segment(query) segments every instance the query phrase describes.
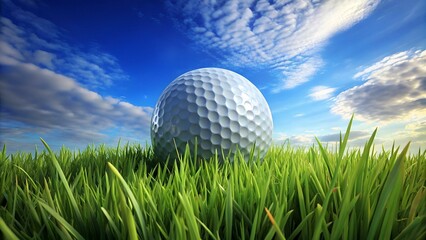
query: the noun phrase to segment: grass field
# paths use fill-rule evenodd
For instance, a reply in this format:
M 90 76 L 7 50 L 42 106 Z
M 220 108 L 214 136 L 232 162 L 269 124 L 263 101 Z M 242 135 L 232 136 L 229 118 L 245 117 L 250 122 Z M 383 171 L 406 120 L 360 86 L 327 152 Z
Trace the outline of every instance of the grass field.
M 6 147 L 0 154 L 0 231 L 5 239 L 158 239 L 391 239 L 426 239 L 426 151 L 408 155 L 408 145 L 401 148 L 397 147 L 377 153 L 372 149 L 375 131 L 363 149 L 346 149 L 351 123 L 348 129 L 335 148 L 318 144 L 309 148 L 297 148 L 287 145 L 272 147 L 262 163 L 253 157 L 248 163 L 238 158 L 231 162 L 221 162 L 216 158 L 205 161 L 193 161 L 190 153 L 186 152 L 178 163 L 156 165 L 150 148 L 137 145 L 128 145 L 111 148 L 103 146 L 87 148 L 81 151 L 71 151 L 65 148 L 56 153 L 52 152 L 45 142 L 46 150 L 29 153 L 6 154 Z

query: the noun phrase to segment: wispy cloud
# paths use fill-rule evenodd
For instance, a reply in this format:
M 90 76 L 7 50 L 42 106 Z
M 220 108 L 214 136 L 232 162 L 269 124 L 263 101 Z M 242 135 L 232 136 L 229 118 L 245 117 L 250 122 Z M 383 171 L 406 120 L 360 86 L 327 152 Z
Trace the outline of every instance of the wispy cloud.
M 319 101 L 328 99 L 332 97 L 334 92 L 335 92 L 336 88 L 333 88 L 325 86 L 316 86 L 312 88 L 311 87 L 309 96 L 315 101 Z
M 16 123 L 25 124 L 19 127 L 21 134 L 52 135 L 61 135 L 63 140 L 78 139 L 83 142 L 85 141 L 96 142 L 107 137 L 102 133 L 113 129 L 131 132 L 133 136 L 148 136 L 150 117 L 152 111 L 151 107 L 139 107 L 112 97 L 103 97 L 95 92 L 82 87 L 74 80 L 65 76 L 29 63 L 21 63 L 2 67 L 3 69 L 0 73 L 0 95 L 1 109 L 0 114 L 3 125 L 13 129 L 10 125 Z M 11 136 L 3 132 L 2 137 L 6 139 Z
M 300 85 L 310 80 L 311 77 L 315 75 L 318 69 L 324 65 L 323 60 L 317 55 L 313 56 L 308 56 L 298 57 L 290 61 L 285 61 L 285 65 L 277 67 L 276 69 L 281 70 L 282 75 L 286 76 L 282 83 L 276 85 L 272 92 L 279 92 L 285 89 L 291 89 Z M 279 63 L 281 65 L 284 63 Z
M 26 6 L 34 8 L 36 8 L 39 3 L 40 5 L 40 2 L 36 0 L 19 0 L 17 1 L 25 5 Z
M 38 141 L 39 136 L 62 141 L 58 145 L 65 144 L 69 146 L 83 146 L 89 143 L 112 142 L 115 138 L 148 140 L 150 119 L 152 108 L 137 106 L 110 96 L 102 96 L 96 91 L 110 86 L 128 77 L 120 67 L 116 58 L 109 54 L 96 49 L 83 49 L 71 45 L 66 41 L 61 30 L 54 24 L 20 8 L 8 0 L 5 0 L 5 5 L 9 12 L 11 17 L 1 17 L 0 54 L 0 126 L 1 134 L 0 143 L 6 143 L 9 149 L 16 150 L 31 150 Z
M 50 69 L 54 69 L 55 67 L 53 63 L 53 60 L 56 59 L 56 55 L 42 50 L 36 50 L 34 53 L 34 62 Z
M 354 77 L 366 81 L 362 84 L 354 87 L 340 93 L 336 98 L 331 110 L 331 112 L 342 116 L 349 119 L 354 112 L 357 119 L 362 121 L 373 122 L 390 123 L 400 121 L 412 121 L 426 118 L 426 51 L 419 51 L 408 51 L 402 52 L 389 56 L 357 73 Z
M 408 140 L 419 144 L 419 146 L 423 146 L 423 150 L 424 150 L 424 146 L 426 146 L 426 119 L 421 119 L 423 120 L 416 121 L 406 125 L 403 133 L 404 137 L 411 136 L 411 139 Z
M 367 131 L 360 131 L 354 130 L 352 131 L 351 131 L 349 136 L 351 137 L 348 139 L 352 141 L 362 139 L 366 141 L 369 136 L 370 138 L 371 133 Z M 343 133 L 338 133 L 323 135 L 318 137 L 320 141 L 325 142 L 339 142 L 340 138 L 340 134 L 344 135 L 344 131 Z
M 327 134 L 323 135 L 318 135 L 311 133 L 307 133 L 287 136 L 285 133 L 279 133 L 274 140 L 279 143 L 287 141 L 292 145 L 297 146 L 310 146 L 317 143 L 315 138 L 317 137 L 322 143 L 329 143 L 333 144 L 340 141 L 340 133 Z M 352 146 L 361 146 L 367 141 L 371 134 L 370 132 L 366 131 L 353 130 L 350 134 L 349 139 L 349 144 Z
M 202 46 L 216 51 L 219 58 L 229 64 L 253 67 L 262 67 L 279 73 L 282 79 L 281 83 L 275 87 L 275 92 L 295 87 L 308 81 L 324 64 L 318 52 L 332 36 L 341 31 L 345 30 L 366 17 L 377 5 L 380 0 L 364 0 L 354 1 L 350 0 L 312 1 L 297 0 L 291 1 L 279 1 L 273 2 L 264 0 L 252 1 L 218 1 L 172 0 L 167 3 L 168 8 L 179 20 L 179 27 L 187 31 L 188 35 Z
M 413 121 L 405 125 L 405 128 L 394 132 L 390 133 L 388 137 L 388 141 L 386 143 L 388 147 L 395 143 L 397 145 L 404 145 L 411 142 L 410 148 L 414 154 L 419 150 L 424 151 L 426 144 L 426 118 L 417 121 Z
M 83 48 L 69 45 L 65 39 L 63 31 L 53 23 L 32 13 L 21 8 L 8 0 L 5 0 L 5 11 L 9 11 L 10 17 L 1 17 L 0 21 L 2 26 L 1 30 L 0 47 L 1 52 L 0 57 L 4 62 L 10 63 L 15 61 L 32 63 L 38 66 L 49 69 L 73 78 L 84 86 L 93 90 L 110 87 L 116 82 L 128 79 L 128 77 L 121 68 L 116 58 L 109 54 L 94 48 L 84 49 Z
M 315 136 L 312 134 L 304 134 L 292 135 L 288 135 L 284 133 L 278 133 L 277 136 L 279 137 L 274 138 L 274 141 L 279 144 L 284 142 L 288 142 L 293 146 L 308 146 L 314 144 L 315 140 Z

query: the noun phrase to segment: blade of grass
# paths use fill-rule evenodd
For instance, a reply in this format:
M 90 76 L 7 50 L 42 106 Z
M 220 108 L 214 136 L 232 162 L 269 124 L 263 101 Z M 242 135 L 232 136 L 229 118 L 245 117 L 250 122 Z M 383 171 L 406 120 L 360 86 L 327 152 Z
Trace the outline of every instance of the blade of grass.
M 15 240 L 19 240 L 19 239 L 14 233 L 6 224 L 3 219 L 3 218 L 0 217 L 0 229 L 3 233 L 3 235 L 5 238 L 6 239 Z
M 426 216 L 421 216 L 423 217 L 416 217 L 395 239 L 395 240 L 414 239 L 425 239 L 426 235 Z
M 232 239 L 232 230 L 233 208 L 232 204 L 233 198 L 233 191 L 231 181 L 233 180 L 229 180 L 228 183 L 227 193 L 225 199 L 225 233 L 226 239 Z
M 62 217 L 61 217 L 59 213 L 58 213 L 52 208 L 48 205 L 42 201 L 39 200 L 38 202 L 40 206 L 41 206 L 50 214 L 70 233 L 77 239 L 80 240 L 84 240 L 83 236 L 80 235 L 77 230 Z
M 138 240 L 138 238 L 136 226 L 132 212 L 130 208 L 126 206 L 123 208 L 125 209 L 125 213 L 126 225 L 128 232 L 128 239 L 133 240 Z
M 123 189 L 126 194 L 129 198 L 132 205 L 136 213 L 140 226 L 143 235 L 143 239 L 148 239 L 148 234 L 146 230 L 146 226 L 144 217 L 143 217 L 141 209 L 134 195 L 129 186 L 125 180 L 121 175 L 117 169 L 109 162 L 108 161 L 108 166 L 113 173 L 118 179 L 124 189 Z
M 68 181 L 65 176 L 61 168 L 55 155 L 51 149 L 45 141 L 41 138 L 40 139 L 49 153 L 51 158 L 50 158 L 56 170 L 67 193 L 67 195 L 73 207 L 74 211 L 77 215 L 78 218 L 80 222 L 83 222 L 82 216 L 79 208 L 72 192 L 69 185 Z
M 194 214 L 193 207 L 190 202 L 187 195 L 183 195 L 180 193 L 178 193 L 178 196 L 183 207 L 187 225 L 187 230 L 191 239 L 201 239 L 200 237 L 199 228 L 197 224 L 196 217 Z
M 108 221 L 109 225 L 112 229 L 114 233 L 115 233 L 117 237 L 120 236 L 120 231 L 119 231 L 117 226 L 113 220 L 112 219 L 110 215 L 105 208 L 101 207 L 101 210 L 104 214 Z
M 342 237 L 341 235 L 343 232 L 344 228 L 348 227 L 348 223 L 349 215 L 354 207 L 357 201 L 360 196 L 358 195 L 353 199 L 353 189 L 357 186 L 362 186 L 362 181 L 364 181 L 363 175 L 366 170 L 367 163 L 369 155 L 370 150 L 372 146 L 377 132 L 377 128 L 376 128 L 365 147 L 364 146 L 364 151 L 356 166 L 355 166 L 353 178 L 358 181 L 350 181 L 347 186 L 345 190 L 339 215 L 336 221 L 340 221 L 339 224 L 333 224 L 332 232 L 331 237 L 333 239 L 337 239 Z
M 314 216 L 315 210 L 314 210 L 308 214 L 307 215 L 292 232 L 288 239 L 291 240 L 297 237 L 297 236 L 303 229 L 306 225 L 308 221 L 310 221 L 313 216 Z
M 196 218 L 197 221 L 204 229 L 212 239 L 217 239 L 216 237 L 211 231 L 200 219 Z
M 372 221 L 368 232 L 367 239 L 377 239 L 377 234 L 381 231 L 380 227 L 382 224 L 390 231 L 393 223 L 389 223 L 389 219 L 385 219 L 384 218 L 387 209 L 389 204 L 396 203 L 398 200 L 400 188 L 400 183 L 402 180 L 404 168 L 404 162 L 405 156 L 409 148 L 410 143 L 408 143 L 403 150 L 399 156 L 387 178 L 384 184 L 383 189 L 380 195 L 378 202 L 377 207 L 374 213 Z M 387 226 L 386 224 L 382 221 L 388 222 Z M 390 219 L 392 221 L 395 219 Z
M 424 187 L 420 189 L 419 190 L 413 200 L 411 205 L 408 217 L 408 223 L 411 223 L 415 217 L 416 211 L 422 201 L 424 203 L 425 200 L 423 200 L 426 194 L 426 188 Z
M 323 203 L 322 210 L 319 217 L 317 219 L 318 221 L 315 228 L 314 233 L 312 238 L 316 240 L 320 238 L 321 231 L 323 224 L 325 221 L 325 217 L 330 199 L 333 193 L 337 179 L 337 173 L 338 173 L 345 149 L 347 142 L 348 141 L 351 128 L 353 119 L 353 115 L 347 127 L 347 128 L 343 141 L 340 143 L 339 156 L 336 162 L 336 164 L 332 177 L 331 182 L 329 186 L 329 190 Z M 323 154 L 324 158 L 326 158 L 326 153 L 321 143 L 317 137 L 316 140 L 320 149 Z
M 340 142 L 339 149 L 339 159 L 342 159 L 349 137 L 351 129 L 354 116 L 354 114 L 353 114 L 348 124 L 348 126 L 345 134 L 344 137 L 343 141 Z
M 282 240 L 285 240 L 286 239 L 280 228 L 277 225 L 273 216 L 268 209 L 268 208 L 265 207 L 265 211 L 274 228 L 278 235 L 278 238 Z

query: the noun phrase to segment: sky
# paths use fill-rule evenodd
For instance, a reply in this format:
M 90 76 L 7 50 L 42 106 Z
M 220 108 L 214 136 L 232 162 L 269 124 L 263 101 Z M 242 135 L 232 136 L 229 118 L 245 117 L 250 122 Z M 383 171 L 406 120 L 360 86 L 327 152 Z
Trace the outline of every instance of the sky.
M 84 149 L 88 144 L 116 146 L 119 140 L 131 143 L 150 144 L 150 124 L 152 111 L 161 93 L 170 82 L 185 72 L 202 67 L 217 67 L 229 69 L 244 76 L 260 89 L 270 106 L 274 123 L 273 140 L 278 145 L 288 142 L 295 146 L 309 146 L 315 143 L 315 137 L 325 143 L 334 144 L 345 130 L 352 115 L 354 120 L 350 141 L 352 147 L 362 147 L 377 127 L 376 148 L 388 148 L 394 143 L 402 146 L 411 141 L 411 150 L 415 152 L 426 146 L 426 2 L 421 0 L 293 0 L 276 1 L 270 0 L 201 1 L 189 0 L 125 0 L 121 1 L 105 0 L 86 1 L 80 0 L 1 0 L 0 71 L 0 146 L 6 145 L 9 152 L 42 150 L 41 137 L 55 150 L 65 146 L 72 149 Z

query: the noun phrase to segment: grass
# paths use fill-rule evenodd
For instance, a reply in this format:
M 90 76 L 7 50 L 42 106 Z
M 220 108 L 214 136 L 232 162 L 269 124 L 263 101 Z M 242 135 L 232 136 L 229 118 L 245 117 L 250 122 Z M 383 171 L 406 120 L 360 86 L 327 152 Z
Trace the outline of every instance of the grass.
M 324 146 L 319 142 L 310 148 L 297 148 L 286 145 L 271 147 L 263 162 L 253 156 L 247 163 L 238 155 L 233 162 L 227 161 L 221 162 L 217 156 L 207 161 L 192 161 L 192 153 L 186 152 L 181 156 L 180 161 L 167 164 L 156 164 L 153 153 L 149 146 L 127 145 L 114 148 L 89 146 L 83 151 L 73 151 L 63 148 L 55 154 L 43 140 L 46 150 L 29 153 L 7 154 L 5 145 L 0 155 L 0 231 L 6 239 L 233 239 L 426 239 L 426 151 L 408 155 L 409 144 L 402 149 L 396 147 L 376 153 L 373 148 L 375 131 L 363 149 L 346 149 L 351 123 L 335 149 Z

